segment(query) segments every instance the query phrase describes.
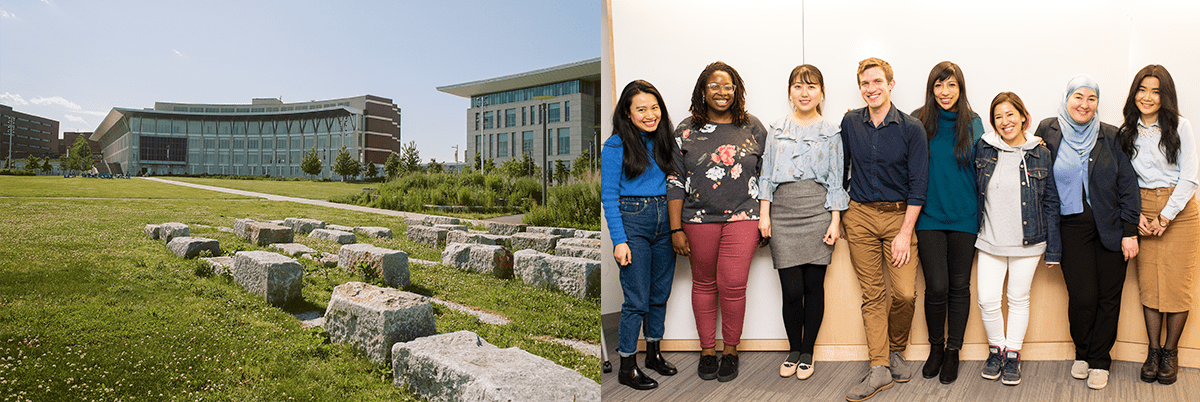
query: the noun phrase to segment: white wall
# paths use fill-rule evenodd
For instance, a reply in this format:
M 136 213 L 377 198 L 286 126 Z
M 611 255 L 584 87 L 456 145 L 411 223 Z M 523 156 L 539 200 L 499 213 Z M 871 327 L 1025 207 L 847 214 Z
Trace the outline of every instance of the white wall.
M 878 1 L 764 1 L 732 2 L 711 0 L 653 1 L 614 0 L 608 5 L 611 18 L 603 29 L 604 90 L 616 92 L 631 80 L 646 79 L 663 93 L 674 125 L 686 117 L 691 89 L 704 66 L 719 59 L 736 68 L 746 82 L 748 110 L 766 124 L 787 113 L 786 80 L 791 68 L 807 62 L 820 68 L 826 80 L 826 118 L 838 121 L 845 110 L 864 106 L 855 84 L 857 61 L 874 56 L 890 62 L 895 72 L 894 104 L 907 114 L 921 105 L 925 82 L 932 65 L 947 59 L 963 67 L 970 105 L 983 116 L 996 92 L 1011 91 L 1022 97 L 1036 122 L 1055 115 L 1066 83 L 1074 74 L 1089 73 L 1101 86 L 1099 117 L 1106 123 L 1121 125 L 1120 111 L 1134 73 L 1147 64 L 1162 64 L 1172 72 L 1180 95 L 1181 115 L 1200 122 L 1200 34 L 1195 29 L 1200 7 L 1196 2 L 1073 1 L 1065 2 L 1027 1 L 987 2 L 931 1 L 905 3 Z M 786 339 L 779 313 L 779 283 L 766 249 L 757 252 L 751 269 L 744 339 Z M 678 261 L 673 292 L 668 307 L 667 339 L 696 339 L 691 309 L 689 261 L 681 256 Z M 612 243 L 604 232 L 602 314 L 618 312 L 622 301 L 616 265 L 609 256 Z M 830 293 L 826 295 L 829 307 L 848 304 L 857 311 L 858 295 Z M 611 134 L 612 92 L 607 92 L 602 111 L 604 138 Z M 837 247 L 844 258 L 844 240 Z M 986 117 L 983 126 L 992 131 Z

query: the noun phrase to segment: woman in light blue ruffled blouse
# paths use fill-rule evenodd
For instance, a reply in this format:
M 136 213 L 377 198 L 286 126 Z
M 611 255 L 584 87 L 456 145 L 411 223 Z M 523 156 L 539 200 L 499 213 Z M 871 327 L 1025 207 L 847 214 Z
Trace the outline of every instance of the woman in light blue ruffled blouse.
M 840 236 L 840 213 L 848 208 L 849 197 L 843 186 L 843 151 L 839 125 L 830 123 L 821 116 L 821 105 L 824 95 L 823 75 L 815 66 L 805 64 L 794 68 L 789 78 L 789 98 L 793 112 L 770 125 L 759 183 L 760 216 L 759 228 L 763 238 L 776 237 L 771 247 L 774 266 L 779 274 L 783 296 L 783 320 L 790 344 L 790 354 L 779 370 L 781 377 L 789 377 L 794 374 L 802 381 L 813 374 L 813 350 L 824 312 L 824 277 L 836 241 Z

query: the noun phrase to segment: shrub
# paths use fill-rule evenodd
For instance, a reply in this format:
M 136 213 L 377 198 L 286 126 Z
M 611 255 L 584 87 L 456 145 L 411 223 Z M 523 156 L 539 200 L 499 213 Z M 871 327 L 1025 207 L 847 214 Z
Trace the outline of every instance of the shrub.
M 524 216 L 523 222 L 530 225 L 543 226 L 565 227 L 588 230 L 599 230 L 600 203 L 599 196 L 600 185 L 598 181 L 593 181 L 553 187 L 549 188 L 547 206 L 543 208 L 534 208 L 528 211 Z

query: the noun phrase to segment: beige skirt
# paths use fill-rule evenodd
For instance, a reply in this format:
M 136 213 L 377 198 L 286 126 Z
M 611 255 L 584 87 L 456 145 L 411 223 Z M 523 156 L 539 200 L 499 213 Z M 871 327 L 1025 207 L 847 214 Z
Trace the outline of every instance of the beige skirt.
M 1181 212 L 1169 224 L 1163 236 L 1139 236 L 1139 253 L 1136 258 L 1141 301 L 1144 306 L 1164 312 L 1181 312 L 1190 310 L 1194 291 L 1194 284 L 1197 271 L 1197 250 L 1200 246 L 1200 214 L 1194 198 L 1189 200 Z M 1168 201 L 1173 188 L 1147 189 L 1142 188 L 1141 193 L 1142 214 L 1149 220 L 1155 220 Z

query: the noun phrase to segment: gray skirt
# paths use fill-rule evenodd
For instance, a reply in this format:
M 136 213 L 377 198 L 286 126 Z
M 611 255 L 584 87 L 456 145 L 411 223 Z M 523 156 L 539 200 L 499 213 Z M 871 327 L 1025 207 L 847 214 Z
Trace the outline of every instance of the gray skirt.
M 832 214 L 824 208 L 827 192 L 823 186 L 812 180 L 805 180 L 780 184 L 775 190 L 770 208 L 771 228 L 771 237 L 770 246 L 775 269 L 789 268 L 804 264 L 813 264 L 826 265 L 830 264 L 833 246 L 825 244 L 822 240 L 832 220 Z

